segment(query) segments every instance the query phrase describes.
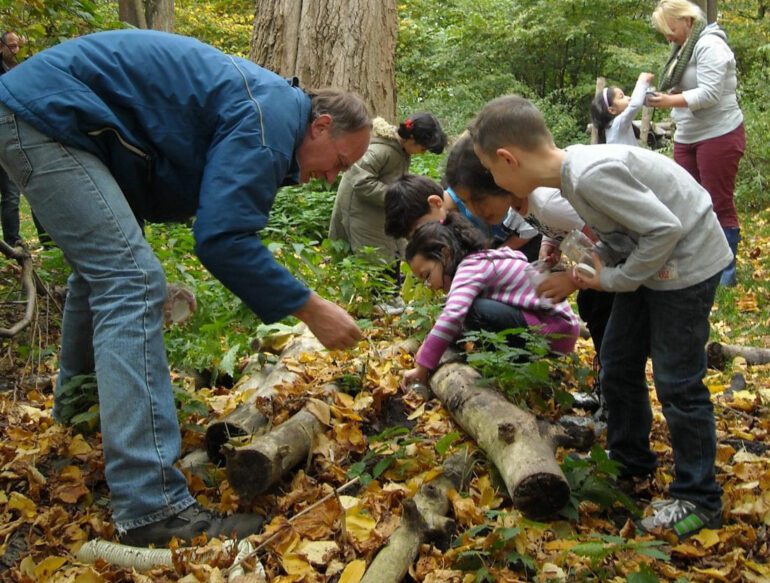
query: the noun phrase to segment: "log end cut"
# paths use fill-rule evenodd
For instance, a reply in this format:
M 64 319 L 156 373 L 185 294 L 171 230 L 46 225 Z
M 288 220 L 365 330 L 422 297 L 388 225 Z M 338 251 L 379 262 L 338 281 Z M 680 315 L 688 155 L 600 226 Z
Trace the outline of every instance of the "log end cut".
M 540 520 L 551 517 L 564 507 L 569 500 L 570 492 L 569 486 L 565 480 L 559 476 L 551 473 L 535 473 L 527 477 L 518 483 L 513 494 L 513 505 L 529 519 Z
M 231 485 L 238 494 L 247 499 L 251 499 L 265 492 L 275 480 L 271 460 L 261 452 L 251 449 L 243 448 L 226 453 L 227 459 L 227 477 Z
M 232 438 L 246 435 L 246 433 L 237 425 L 222 421 L 213 423 L 207 427 L 205 438 L 206 451 L 210 460 L 214 463 L 221 465 L 225 462 L 225 458 L 222 452 L 222 447 Z

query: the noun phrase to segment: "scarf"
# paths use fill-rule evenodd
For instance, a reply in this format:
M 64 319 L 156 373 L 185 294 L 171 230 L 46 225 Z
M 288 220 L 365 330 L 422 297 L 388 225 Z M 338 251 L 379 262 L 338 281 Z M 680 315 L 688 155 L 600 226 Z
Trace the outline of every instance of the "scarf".
M 679 84 L 701 33 L 707 24 L 702 19 L 695 19 L 690 34 L 682 47 L 678 45 L 673 45 L 671 55 L 662 69 L 658 77 L 659 81 L 659 91 L 667 91 Z

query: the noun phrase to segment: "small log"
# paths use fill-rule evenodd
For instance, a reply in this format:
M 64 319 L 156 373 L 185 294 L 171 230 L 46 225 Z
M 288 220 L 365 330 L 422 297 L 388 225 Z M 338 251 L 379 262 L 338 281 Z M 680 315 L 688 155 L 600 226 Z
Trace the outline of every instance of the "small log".
M 651 124 L 654 108 L 645 105 L 642 109 L 642 116 L 640 128 L 640 133 L 639 144 L 641 147 L 649 149 L 649 144 L 648 139 L 651 129 Z
M 598 144 L 599 140 L 599 135 L 598 130 L 593 124 L 589 124 L 591 132 L 591 144 Z M 595 87 L 595 95 L 602 91 L 606 85 L 606 81 L 604 77 L 597 77 Z
M 448 494 L 452 489 L 459 490 L 463 489 L 473 463 L 473 458 L 465 451 L 449 457 L 443 465 L 444 473 L 430 482 L 423 484 L 414 498 L 404 501 L 400 526 L 390 536 L 387 546 L 383 547 L 372 562 L 361 580 L 361 583 L 397 583 L 401 582 L 416 559 L 421 544 L 428 543 L 436 544 L 440 548 L 447 548 L 455 527 L 455 521 L 447 516 L 450 506 Z
M 323 345 L 307 330 L 301 335 L 294 339 L 282 353 L 281 360 L 266 377 L 255 375 L 248 377 L 234 389 L 241 391 L 253 388 L 258 388 L 246 403 L 245 402 L 228 415 L 209 424 L 206 430 L 206 450 L 211 460 L 216 463 L 224 463 L 224 457 L 220 451 L 222 446 L 234 437 L 253 435 L 259 435 L 269 424 L 269 418 L 261 411 L 260 406 L 270 402 L 275 395 L 278 387 L 296 382 L 300 375 L 289 370 L 284 362 L 288 359 L 297 357 L 303 353 L 318 352 L 324 350 Z
M 239 495 L 251 499 L 265 492 L 297 465 L 307 459 L 317 435 L 323 431 L 323 425 L 314 414 L 304 407 L 289 419 L 271 431 L 257 438 L 247 446 L 231 449 L 225 448 L 228 480 Z
M 480 375 L 467 365 L 452 363 L 440 367 L 431 380 L 431 388 L 457 422 L 476 442 L 498 469 L 505 484 L 514 506 L 529 518 L 542 519 L 551 516 L 563 507 L 569 499 L 570 491 L 569 486 L 554 456 L 554 442 L 549 432 L 541 429 L 535 416 L 516 407 L 497 391 L 479 386 Z
M 747 365 L 758 365 L 770 363 L 770 349 L 766 348 L 734 345 L 722 344 L 718 342 L 712 342 L 707 345 L 707 355 L 708 367 L 720 370 L 724 369 L 727 363 L 736 357 L 743 357 L 746 361 Z

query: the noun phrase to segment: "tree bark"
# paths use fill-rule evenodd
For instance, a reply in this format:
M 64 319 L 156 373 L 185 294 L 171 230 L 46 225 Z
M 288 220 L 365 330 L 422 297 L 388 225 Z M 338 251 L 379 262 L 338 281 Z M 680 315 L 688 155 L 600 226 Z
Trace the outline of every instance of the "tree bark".
M 224 457 L 220 451 L 222 446 L 233 437 L 256 435 L 262 432 L 269 423 L 269 418 L 259 407 L 269 407 L 276 390 L 282 385 L 294 383 L 300 376 L 286 367 L 286 359 L 296 357 L 305 352 L 316 352 L 324 350 L 323 346 L 307 329 L 302 335 L 295 338 L 282 354 L 281 360 L 264 379 L 259 375 L 246 378 L 243 383 L 239 384 L 236 390 L 245 390 L 249 388 L 258 388 L 249 400 L 241 405 L 228 415 L 209 424 L 205 436 L 206 449 L 211 460 L 217 463 L 224 463 Z
M 707 354 L 708 366 L 711 368 L 722 370 L 729 361 L 736 357 L 741 357 L 745 358 L 748 365 L 757 365 L 770 363 L 770 349 L 766 348 L 723 344 L 716 342 L 712 342 L 707 345 Z
M 362 578 L 360 583 L 397 583 L 401 582 L 416 559 L 421 544 L 431 542 L 443 549 L 447 546 L 455 529 L 455 521 L 447 516 L 450 505 L 448 494 L 452 489 L 459 490 L 463 489 L 473 463 L 472 457 L 466 452 L 460 452 L 447 459 L 443 465 L 444 473 L 434 480 L 422 485 L 415 497 L 404 502 L 401 523 L 389 538 L 389 542 L 377 555 Z
M 173 32 L 174 28 L 174 0 L 145 0 L 145 14 L 148 28 L 161 31 L 169 32 Z
M 304 88 L 333 87 L 357 92 L 363 97 L 372 112 L 394 122 L 396 113 L 395 70 L 395 51 L 398 20 L 395 0 L 257 0 L 250 52 L 251 60 L 286 77 L 297 76 Z
M 315 415 L 306 408 L 300 411 L 269 433 L 257 438 L 249 445 L 225 451 L 228 480 L 239 495 L 251 499 L 265 492 L 296 466 L 307 459 L 317 436 L 323 431 L 323 425 Z
M 467 365 L 452 363 L 440 367 L 431 380 L 431 388 L 457 422 L 476 442 L 496 466 L 505 484 L 514 506 L 526 516 L 535 519 L 542 519 L 552 515 L 562 508 L 569 498 L 570 491 L 569 486 L 554 456 L 554 445 L 552 437 L 548 431 L 543 430 L 533 415 L 518 408 L 508 401 L 499 392 L 477 385 L 481 376 Z
M 146 29 L 147 25 L 143 0 L 119 0 L 119 19 L 137 28 Z

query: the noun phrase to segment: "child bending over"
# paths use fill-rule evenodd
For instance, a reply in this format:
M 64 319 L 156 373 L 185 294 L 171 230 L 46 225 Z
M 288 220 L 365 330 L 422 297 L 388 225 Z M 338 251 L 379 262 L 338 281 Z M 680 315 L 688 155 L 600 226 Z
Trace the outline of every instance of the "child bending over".
M 550 346 L 553 353 L 567 353 L 573 350 L 579 331 L 578 321 L 567 303 L 550 304 L 540 299 L 531 284 L 525 270 L 528 264 L 523 254 L 506 247 L 487 249 L 483 235 L 466 219 L 457 213 L 450 213 L 443 222 L 426 222 L 415 231 L 406 250 L 406 258 L 413 273 L 433 289 L 442 289 L 448 292 L 444 309 L 417 354 L 415 367 L 404 374 L 402 382 L 404 386 L 414 382 L 427 382 L 429 375 L 437 366 L 446 348 L 460 337 L 463 329 L 499 332 L 511 328 L 537 328 L 540 333 L 551 336 Z M 509 339 L 511 345 L 523 347 L 524 343 L 520 337 L 513 337 Z
M 721 524 L 721 489 L 715 478 L 716 433 L 713 406 L 703 379 L 706 369 L 705 345 L 709 336 L 709 317 L 721 271 L 731 262 L 732 254 L 712 208 L 710 196 L 684 169 L 663 155 L 642 148 L 619 145 L 572 146 L 565 150 L 556 147 L 541 113 L 528 100 L 512 94 L 489 102 L 473 123 L 471 133 L 478 156 L 500 186 L 514 193 L 529 193 L 539 186 L 558 188 L 603 243 L 603 263 L 595 255 L 593 277 L 578 276 L 579 283 L 586 288 L 616 292 L 601 351 L 601 384 L 608 416 L 608 443 L 611 458 L 622 463 L 625 477 L 648 476 L 656 467 L 657 457 L 650 447 L 652 414 L 645 372 L 647 356 L 652 356 L 654 385 L 670 432 L 675 476 L 669 488 L 670 499 L 653 503 L 650 514 L 639 525 L 647 531 L 669 530 L 682 539 L 705 527 L 718 528 Z

